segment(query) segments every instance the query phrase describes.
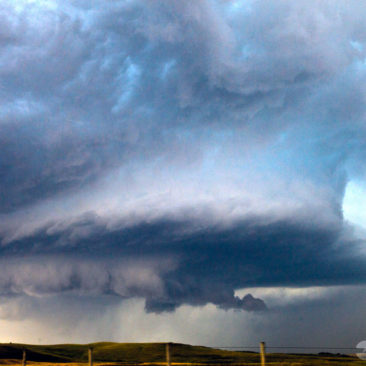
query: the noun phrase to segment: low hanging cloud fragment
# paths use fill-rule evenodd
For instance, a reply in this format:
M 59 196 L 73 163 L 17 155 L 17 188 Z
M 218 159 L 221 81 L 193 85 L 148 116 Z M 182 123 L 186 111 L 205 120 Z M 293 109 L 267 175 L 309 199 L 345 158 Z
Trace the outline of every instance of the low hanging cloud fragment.
M 288 222 L 266 223 L 261 225 L 251 220 L 241 222 L 234 227 L 192 230 L 191 222 L 177 222 L 166 220 L 124 229 L 107 230 L 97 226 L 88 234 L 73 240 L 71 248 L 63 245 L 62 237 L 75 230 L 75 226 L 71 226 L 54 235 L 47 235 L 47 230 L 2 248 L 2 271 L 0 275 L 0 292 L 2 296 L 53 296 L 59 294 L 73 294 L 79 296 L 111 296 L 123 299 L 134 298 L 145 298 L 147 312 L 172 311 L 182 305 L 202 306 L 210 302 L 223 309 L 237 309 L 252 311 L 267 309 L 263 301 L 248 294 L 242 298 L 233 295 L 236 289 L 260 286 L 317 286 L 356 284 L 366 280 L 366 257 L 358 254 L 355 249 L 360 242 L 346 236 L 347 232 L 341 226 L 337 228 L 316 228 Z M 20 250 L 26 250 L 28 255 L 21 254 Z

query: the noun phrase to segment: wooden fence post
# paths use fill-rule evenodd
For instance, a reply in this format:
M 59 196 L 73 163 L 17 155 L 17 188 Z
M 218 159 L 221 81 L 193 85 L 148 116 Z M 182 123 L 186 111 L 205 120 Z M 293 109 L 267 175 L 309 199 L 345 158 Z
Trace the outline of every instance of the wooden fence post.
M 265 348 L 265 342 L 260 342 L 260 354 L 261 362 L 261 366 L 265 366 L 266 365 Z
M 27 349 L 23 348 L 23 353 L 22 362 L 22 366 L 26 366 L 26 361 L 27 363 L 26 358 L 26 350 Z
M 170 343 L 167 343 L 166 346 L 166 362 L 167 366 L 171 366 L 171 354 Z
M 93 348 L 91 347 L 89 347 L 88 352 L 89 366 L 93 366 Z

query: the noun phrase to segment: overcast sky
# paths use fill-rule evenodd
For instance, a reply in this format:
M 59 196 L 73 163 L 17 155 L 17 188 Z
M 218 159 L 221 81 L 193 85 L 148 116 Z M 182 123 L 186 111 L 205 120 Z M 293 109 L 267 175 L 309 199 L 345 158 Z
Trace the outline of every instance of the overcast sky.
M 270 344 L 290 346 L 308 345 L 352 347 L 366 338 L 366 164 L 366 3 L 356 0 L 242 0 L 102 0 L 0 0 L 0 342 L 17 341 L 35 343 L 114 341 L 170 341 L 210 345 L 256 345 L 261 339 Z

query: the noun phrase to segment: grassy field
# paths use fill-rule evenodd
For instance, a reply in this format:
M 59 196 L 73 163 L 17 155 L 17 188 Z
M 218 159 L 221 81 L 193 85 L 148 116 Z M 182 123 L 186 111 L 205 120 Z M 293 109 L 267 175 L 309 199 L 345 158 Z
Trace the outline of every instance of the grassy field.
M 84 345 L 74 344 L 46 345 L 0 344 L 0 366 L 21 365 L 22 349 L 27 348 L 27 366 L 54 366 L 58 365 L 69 366 L 84 366 L 88 358 L 88 348 L 93 346 L 93 355 L 96 366 L 133 365 L 159 365 L 165 363 L 165 343 L 120 343 L 103 342 Z M 258 353 L 218 350 L 207 347 L 179 344 L 173 343 L 171 347 L 172 365 L 184 364 L 201 365 L 260 365 Z M 319 365 L 366 366 L 366 361 L 361 361 L 356 356 L 328 355 L 317 355 L 279 354 L 267 354 L 267 364 L 274 366 L 304 366 Z

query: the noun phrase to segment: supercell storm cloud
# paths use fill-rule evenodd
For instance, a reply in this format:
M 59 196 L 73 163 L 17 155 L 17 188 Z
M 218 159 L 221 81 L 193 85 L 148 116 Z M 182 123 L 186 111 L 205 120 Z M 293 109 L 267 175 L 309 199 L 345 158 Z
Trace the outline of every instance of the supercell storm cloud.
M 146 313 L 174 312 L 183 305 L 198 306 L 213 304 L 219 308 L 269 312 L 272 305 L 250 294 L 250 288 L 267 287 L 349 286 L 366 284 L 365 227 L 349 220 L 344 209 L 345 196 L 356 186 L 365 194 L 366 124 L 366 50 L 366 6 L 360 1 L 158 0 L 154 1 L 45 1 L 2 1 L 0 5 L 0 296 L 4 305 L 23 299 L 51 302 L 53 297 L 73 296 L 98 299 L 107 306 L 116 300 L 144 299 Z M 26 317 L 32 312 L 24 308 L 21 315 L 0 310 L 3 319 Z M 236 295 L 241 288 L 249 295 Z

